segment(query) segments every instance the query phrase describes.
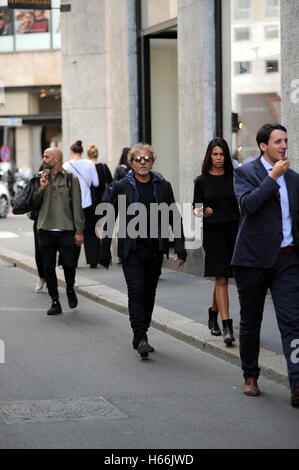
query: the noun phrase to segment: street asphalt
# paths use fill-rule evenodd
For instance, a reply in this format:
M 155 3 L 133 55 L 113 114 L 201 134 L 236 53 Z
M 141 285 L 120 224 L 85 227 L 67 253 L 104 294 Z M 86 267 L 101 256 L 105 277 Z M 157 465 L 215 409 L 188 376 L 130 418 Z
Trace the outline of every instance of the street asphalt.
M 180 455 L 189 454 L 196 456 L 195 449 L 298 449 L 298 411 L 290 406 L 290 393 L 287 387 L 261 376 L 259 381 L 262 392 L 260 397 L 246 397 L 242 392 L 242 379 L 239 367 L 154 328 L 150 332 L 150 340 L 156 350 L 147 361 L 142 361 L 132 347 L 132 336 L 127 315 L 103 306 L 104 301 L 116 304 L 125 311 L 125 299 L 101 285 L 79 276 L 79 306 L 72 311 L 68 306 L 64 287 L 59 287 L 63 314 L 53 317 L 45 315 L 50 303 L 47 293 L 40 294 L 34 293 L 35 275 L 22 268 L 30 269 L 29 258 L 18 256 L 17 263 L 0 260 L 0 344 L 5 346 L 0 364 L 0 449 L 101 449 L 99 464 L 103 463 L 103 459 L 118 455 L 118 449 L 123 449 L 122 454 L 130 456 L 133 449 L 149 449 L 152 456 L 160 453 L 152 450 L 159 449 L 179 449 Z M 185 335 L 203 337 L 204 332 L 188 318 L 183 326 L 181 317 L 158 309 L 155 321 L 163 323 L 165 329 L 182 330 Z M 85 297 L 95 297 L 96 302 Z
M 153 317 L 152 326 L 217 356 L 239 365 L 238 339 L 234 348 L 228 348 L 224 345 L 221 337 L 212 337 L 207 327 L 208 309 L 211 304 L 211 296 L 213 288 L 213 281 L 200 277 L 188 275 L 181 272 L 168 269 L 164 267 L 157 291 L 156 304 Z M 127 314 L 127 291 L 121 265 L 116 263 L 107 271 L 103 268 L 91 269 L 85 263 L 84 249 L 82 248 L 76 280 L 76 288 L 79 293 L 98 303 Z M 0 258 L 8 262 L 36 274 L 36 268 L 33 252 L 32 222 L 25 216 L 11 216 L 1 221 L 0 242 Z M 260 360 L 261 374 L 288 386 L 287 371 L 271 297 L 267 296 L 261 334 L 261 349 Z M 229 287 L 230 306 L 231 316 L 234 321 L 234 328 L 237 338 L 239 329 L 239 305 L 236 287 L 232 282 Z M 62 269 L 58 268 L 57 273 L 62 286 L 64 281 Z

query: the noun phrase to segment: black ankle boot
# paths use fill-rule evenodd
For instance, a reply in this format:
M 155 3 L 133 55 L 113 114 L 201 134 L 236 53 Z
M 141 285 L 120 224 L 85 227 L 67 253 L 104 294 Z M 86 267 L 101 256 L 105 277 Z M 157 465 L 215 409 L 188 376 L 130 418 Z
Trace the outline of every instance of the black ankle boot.
M 218 324 L 217 319 L 218 313 L 217 311 L 213 311 L 212 308 L 209 308 L 208 314 L 209 312 L 209 317 L 208 326 L 211 331 L 211 335 L 217 336 L 221 336 L 221 331 Z
M 233 343 L 235 340 L 233 332 L 233 320 L 231 319 L 227 319 L 229 320 L 224 320 L 222 321 L 223 327 L 223 339 L 225 344 L 229 347 L 233 346 Z

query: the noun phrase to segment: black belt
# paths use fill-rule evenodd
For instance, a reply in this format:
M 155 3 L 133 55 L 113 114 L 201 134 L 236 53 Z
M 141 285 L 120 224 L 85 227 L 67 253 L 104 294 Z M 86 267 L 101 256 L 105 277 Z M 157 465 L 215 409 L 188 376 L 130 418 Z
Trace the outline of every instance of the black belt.
M 279 249 L 279 253 L 282 254 L 287 253 L 293 251 L 295 251 L 295 246 L 293 245 L 288 245 L 290 246 L 283 247 Z

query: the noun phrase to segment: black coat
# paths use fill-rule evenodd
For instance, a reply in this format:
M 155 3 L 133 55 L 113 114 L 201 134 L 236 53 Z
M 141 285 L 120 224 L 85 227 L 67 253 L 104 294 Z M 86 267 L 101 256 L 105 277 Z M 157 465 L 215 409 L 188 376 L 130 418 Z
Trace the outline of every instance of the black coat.
M 168 219 L 164 222 L 172 227 L 180 227 L 179 233 L 174 233 L 174 247 L 179 259 L 186 260 L 187 254 L 186 250 L 181 217 L 179 212 L 176 206 L 172 188 L 170 183 L 156 173 L 152 172 L 152 180 L 154 188 L 154 195 L 155 199 L 158 204 L 165 203 L 169 206 L 173 204 L 172 209 L 167 215 Z M 115 217 L 115 221 L 120 210 L 120 216 L 127 230 L 128 225 L 137 215 L 128 215 L 128 208 L 131 204 L 139 202 L 139 197 L 133 172 L 129 172 L 122 180 L 113 183 L 111 194 L 111 202 L 114 208 Z M 136 240 L 128 236 L 127 231 L 123 236 L 118 238 L 118 257 L 125 260 L 128 256 L 130 251 L 134 249 L 136 245 Z M 102 239 L 101 264 L 107 267 L 111 258 L 110 248 L 112 239 L 108 236 Z M 169 254 L 169 238 L 158 236 L 160 249 L 167 257 Z M 120 208 L 118 196 L 124 196 L 125 206 Z M 122 226 L 120 219 L 120 227 Z

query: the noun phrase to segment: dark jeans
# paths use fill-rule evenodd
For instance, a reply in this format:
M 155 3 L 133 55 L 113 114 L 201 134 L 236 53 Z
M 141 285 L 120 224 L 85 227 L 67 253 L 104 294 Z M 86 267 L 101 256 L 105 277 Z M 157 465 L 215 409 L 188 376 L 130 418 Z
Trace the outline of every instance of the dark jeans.
M 126 260 L 122 260 L 122 266 L 128 289 L 128 302 L 130 321 L 134 335 L 135 341 L 147 340 L 147 334 L 151 321 L 155 300 L 156 290 L 162 267 L 163 257 L 163 253 L 144 259 L 139 257 L 135 252 L 131 252 Z
M 260 344 L 260 331 L 266 294 L 268 287 L 271 292 L 278 324 L 281 336 L 283 349 L 287 364 L 291 390 L 299 387 L 299 303 L 299 259 L 298 254 L 294 251 L 280 254 L 274 266 L 269 269 L 263 269 L 235 266 L 234 270 L 235 278 L 238 290 L 241 309 L 240 334 L 240 352 L 241 362 L 244 378 L 254 377 L 258 379 L 259 373 L 258 360 Z
M 75 281 L 75 274 L 76 270 L 75 265 L 75 258 L 74 254 L 75 250 L 74 235 L 74 231 L 64 231 L 58 232 L 38 230 L 39 244 L 42 256 L 45 277 L 49 294 L 52 299 L 59 297 L 58 292 L 58 285 L 56 273 L 56 265 L 57 251 L 60 255 L 61 261 L 64 270 L 64 274 L 67 287 L 69 289 L 73 288 Z

